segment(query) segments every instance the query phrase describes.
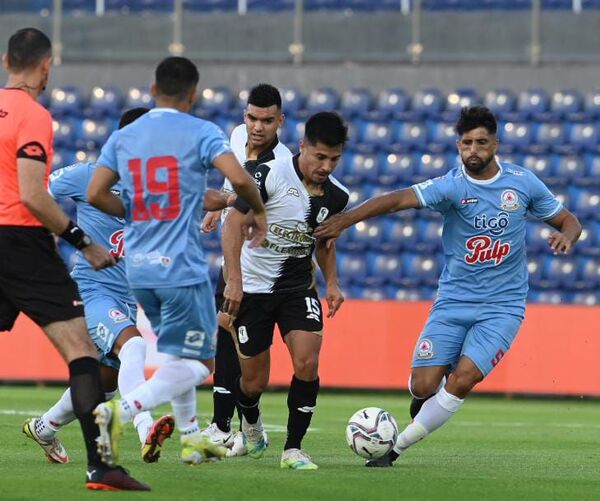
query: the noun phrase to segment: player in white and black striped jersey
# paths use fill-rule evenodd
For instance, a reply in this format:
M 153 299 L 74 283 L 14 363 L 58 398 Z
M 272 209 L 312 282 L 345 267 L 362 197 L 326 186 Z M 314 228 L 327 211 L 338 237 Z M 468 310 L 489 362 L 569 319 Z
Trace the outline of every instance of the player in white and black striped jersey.
M 273 159 L 292 156 L 291 151 L 279 141 L 277 133 L 285 120 L 281 108 L 281 97 L 278 89 L 269 84 L 261 83 L 250 90 L 244 115 L 244 123 L 236 127 L 232 132 L 230 142 L 232 150 L 238 160 L 249 172 L 253 172 L 256 167 Z M 240 456 L 246 454 L 241 435 L 232 433 L 231 422 L 237 402 L 233 394 L 235 382 L 241 375 L 237 352 L 230 333 L 219 326 L 215 361 L 213 396 L 213 417 L 210 425 L 202 432 L 214 442 L 229 446 L 228 456 Z M 223 221 L 229 208 L 222 211 L 208 212 L 203 220 L 202 229 L 207 232 L 216 230 L 219 220 Z M 218 312 L 223 303 L 223 290 L 225 286 L 221 269 L 216 289 L 215 301 Z M 234 193 L 230 183 L 226 178 L 222 190 L 227 193 Z
M 282 468 L 313 469 L 318 468 L 300 446 L 314 412 L 319 388 L 318 365 L 323 326 L 321 305 L 315 287 L 313 252 L 325 278 L 328 317 L 333 317 L 344 299 L 337 280 L 335 245 L 329 247 L 312 236 L 314 229 L 327 218 L 342 211 L 348 203 L 348 190 L 331 175 L 340 159 L 347 136 L 347 128 L 337 113 L 323 112 L 314 115 L 307 121 L 299 155 L 289 158 L 276 159 L 257 167 L 254 176 L 267 210 L 268 224 L 267 238 L 261 247 L 251 248 L 244 240 L 242 230 L 249 208 L 243 199 L 238 199 L 223 225 L 222 236 L 226 283 L 223 311 L 230 315 L 232 331 L 237 342 L 242 374 L 236 385 L 238 404 L 242 413 L 242 431 L 249 456 L 261 458 L 266 447 L 258 406 L 260 397 L 268 383 L 271 346 L 276 323 L 291 355 L 294 371 L 288 395 L 289 414 L 286 441 L 280 464 Z

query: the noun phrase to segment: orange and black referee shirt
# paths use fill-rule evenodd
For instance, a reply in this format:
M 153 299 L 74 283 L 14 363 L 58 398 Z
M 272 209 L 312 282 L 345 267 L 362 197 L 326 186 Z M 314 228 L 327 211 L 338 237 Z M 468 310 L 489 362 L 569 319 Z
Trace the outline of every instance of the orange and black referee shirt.
M 47 186 L 48 176 L 51 168 L 53 151 L 52 146 L 53 138 L 52 119 L 50 113 L 26 92 L 19 89 L 6 88 L 0 90 L 0 225 L 7 226 L 43 226 L 23 204 L 20 199 L 17 170 L 17 158 L 27 158 L 45 163 L 46 167 L 44 182 Z

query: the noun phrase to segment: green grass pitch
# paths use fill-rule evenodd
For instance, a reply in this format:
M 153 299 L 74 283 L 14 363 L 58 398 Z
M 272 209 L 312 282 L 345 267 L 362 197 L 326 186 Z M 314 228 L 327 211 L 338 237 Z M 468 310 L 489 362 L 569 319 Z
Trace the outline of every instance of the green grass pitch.
M 61 431 L 61 437 L 71 457 L 69 465 L 54 465 L 47 462 L 40 449 L 20 432 L 23 419 L 46 409 L 62 393 L 59 387 L 44 388 L 0 386 L 0 500 L 49 500 L 115 498 L 138 498 L 162 500 L 310 501 L 321 500 L 558 500 L 600 499 L 600 402 L 573 400 L 532 400 L 472 397 L 446 426 L 415 446 L 388 469 L 367 469 L 346 445 L 344 435 L 346 421 L 352 413 L 362 407 L 379 406 L 392 412 L 401 428 L 408 422 L 408 396 L 385 393 L 323 393 L 319 398 L 317 411 L 304 445 L 320 468 L 316 471 L 280 470 L 279 463 L 286 421 L 286 394 L 266 393 L 262 403 L 263 419 L 268 426 L 271 444 L 263 459 L 237 458 L 200 466 L 186 466 L 178 462 L 179 447 L 177 433 L 166 446 L 159 464 L 147 465 L 141 462 L 136 432 L 129 426 L 123 443 L 121 461 L 135 477 L 152 485 L 151 493 L 103 493 L 86 491 L 84 487 L 84 455 L 79 427 L 75 422 Z M 202 389 L 199 393 L 200 417 L 206 421 L 212 409 L 211 393 Z

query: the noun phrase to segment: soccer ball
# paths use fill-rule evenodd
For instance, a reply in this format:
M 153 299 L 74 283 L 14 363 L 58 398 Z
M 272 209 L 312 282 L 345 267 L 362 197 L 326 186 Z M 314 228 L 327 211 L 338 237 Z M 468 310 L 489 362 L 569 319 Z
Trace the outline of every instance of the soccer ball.
M 356 412 L 350 419 L 346 428 L 346 440 L 351 449 L 358 455 L 367 459 L 373 459 L 382 457 L 392 449 L 396 441 L 398 434 L 398 428 L 394 417 L 389 413 L 381 408 L 371 407 L 367 407 Z

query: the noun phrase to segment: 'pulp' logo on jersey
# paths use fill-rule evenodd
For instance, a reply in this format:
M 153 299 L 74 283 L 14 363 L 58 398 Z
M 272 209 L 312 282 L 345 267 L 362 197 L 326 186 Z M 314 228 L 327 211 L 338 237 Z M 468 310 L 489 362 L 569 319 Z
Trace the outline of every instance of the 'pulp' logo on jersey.
M 127 317 L 124 313 L 119 310 L 115 308 L 111 309 L 110 309 L 108 313 L 110 318 L 116 323 L 120 323 L 126 321 Z
M 194 348 L 200 348 L 204 345 L 205 333 L 206 332 L 202 331 L 191 330 L 186 332 L 184 344 L 189 347 Z
M 247 330 L 245 326 L 240 326 L 238 329 L 238 340 L 240 344 L 245 344 L 249 339 L 247 332 Z
M 464 259 L 467 264 L 485 263 L 493 260 L 495 265 L 499 265 L 505 257 L 509 255 L 511 248 L 510 243 L 506 242 L 504 243 L 499 240 L 494 240 L 489 237 L 489 236 L 481 235 L 469 238 L 465 245 L 469 252 L 465 255 Z
M 509 211 L 513 211 L 518 209 L 520 205 L 519 204 L 518 196 L 516 192 L 512 190 L 504 190 L 501 195 L 501 209 Z
M 316 219 L 316 222 L 319 223 L 323 222 L 326 218 L 328 216 L 329 212 L 328 208 L 324 207 L 322 207 L 319 212 Z
M 502 235 L 509 224 L 509 215 L 503 211 L 494 216 L 489 217 L 485 214 L 475 216 L 473 222 L 475 229 L 480 230 L 487 230 L 492 236 L 498 236 Z
M 114 257 L 120 258 L 124 256 L 124 230 L 120 229 L 112 233 L 109 239 L 110 245 L 111 245 L 110 254 Z
M 420 359 L 428 359 L 432 358 L 434 354 L 433 345 L 432 341 L 426 338 L 419 341 L 416 356 Z

